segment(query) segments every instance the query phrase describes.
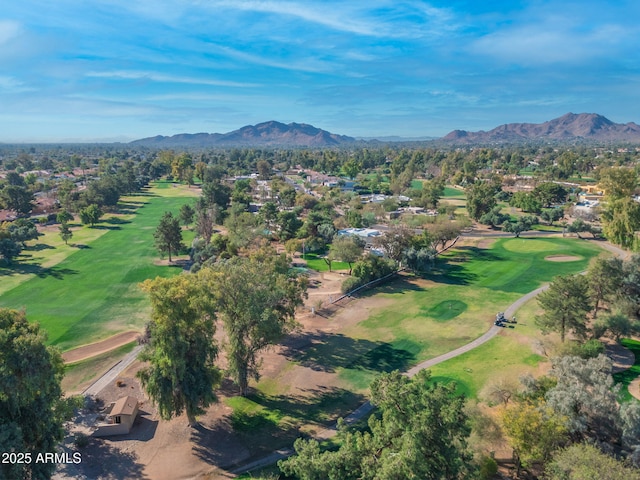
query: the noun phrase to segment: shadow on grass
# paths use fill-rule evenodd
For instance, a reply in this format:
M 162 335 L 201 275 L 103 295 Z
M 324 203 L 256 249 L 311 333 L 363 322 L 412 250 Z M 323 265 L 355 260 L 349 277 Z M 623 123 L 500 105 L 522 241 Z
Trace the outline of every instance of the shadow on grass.
M 151 192 L 146 191 L 142 191 L 140 192 L 136 192 L 129 195 L 127 196 L 134 197 L 156 197 L 160 196 L 156 194 Z M 132 203 L 132 201 L 127 202 L 130 203 Z
M 283 354 L 291 360 L 297 362 L 301 365 L 316 371 L 334 373 L 339 368 L 359 370 L 367 370 L 373 372 L 389 372 L 395 370 L 404 370 L 416 361 L 415 353 L 405 349 L 395 347 L 391 344 L 386 342 L 376 342 L 364 339 L 356 339 L 340 334 L 316 333 L 309 333 L 296 336 L 285 344 Z
M 304 394 L 300 395 L 265 395 L 259 392 L 248 396 L 248 399 L 264 407 L 269 411 L 276 412 L 283 416 L 292 417 L 296 423 L 307 423 L 311 422 L 329 426 L 339 418 L 347 415 L 367 400 L 364 396 L 345 389 L 336 387 L 316 386 L 316 387 L 303 390 Z M 246 430 L 249 434 L 255 432 L 254 428 Z M 292 426 L 286 429 L 290 430 Z
M 40 251 L 49 249 L 53 249 L 56 248 L 52 246 L 47 244 L 39 243 L 34 245 L 28 246 L 24 250 L 31 251 Z
M 123 228 L 122 227 L 115 225 L 117 226 L 100 225 L 96 225 L 91 227 L 90 228 L 98 230 L 120 230 Z
M 111 217 L 103 221 L 111 225 L 117 225 L 128 224 L 132 222 L 130 221 L 115 217 Z
M 45 268 L 39 265 L 21 263 L 13 263 L 7 267 L 0 267 L 0 276 L 10 276 L 16 274 L 32 274 L 42 278 L 51 277 L 58 279 L 62 279 L 66 276 L 76 274 L 79 272 L 73 269 L 53 267 L 49 268 Z
M 380 293 L 391 294 L 404 294 L 408 292 L 422 291 L 425 289 L 414 283 L 411 276 L 397 275 L 387 281 L 357 292 L 354 296 L 361 298 L 373 296 Z
M 199 425 L 193 429 L 191 437 L 194 454 L 206 462 L 222 468 L 229 469 L 249 459 L 270 453 L 275 449 L 291 446 L 294 440 L 302 435 L 300 428 L 304 425 L 317 424 L 316 429 L 324 428 L 333 424 L 338 418 L 345 416 L 367 400 L 363 396 L 337 387 L 318 387 L 304 391 L 298 395 L 265 395 L 258 391 L 247 396 L 246 400 L 253 408 L 246 410 L 235 408 L 233 413 L 212 425 Z
M 430 280 L 438 283 L 452 285 L 468 285 L 472 283 L 477 279 L 477 275 L 470 272 L 468 270 L 465 266 L 454 263 L 440 263 L 437 267 L 430 271 L 422 274 L 422 278 Z

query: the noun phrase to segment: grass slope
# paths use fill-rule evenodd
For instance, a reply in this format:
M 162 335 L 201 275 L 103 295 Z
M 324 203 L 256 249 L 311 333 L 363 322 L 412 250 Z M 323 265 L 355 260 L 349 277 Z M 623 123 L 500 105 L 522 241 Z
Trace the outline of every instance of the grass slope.
M 161 184 L 162 188 L 152 188 L 146 193 L 129 198 L 125 206 L 136 211 L 130 220 L 108 219 L 94 228 L 106 232 L 49 269 L 43 270 L 42 274 L 23 282 L 0 296 L 0 307 L 24 308 L 30 320 L 39 322 L 49 335 L 49 342 L 65 350 L 129 329 L 139 329 L 150 313 L 147 298 L 137 285 L 140 281 L 158 276 L 167 276 L 179 273 L 181 269 L 153 265 L 159 258 L 154 246 L 153 234 L 161 216 L 166 211 L 177 213 L 181 205 L 189 200 L 189 192 Z

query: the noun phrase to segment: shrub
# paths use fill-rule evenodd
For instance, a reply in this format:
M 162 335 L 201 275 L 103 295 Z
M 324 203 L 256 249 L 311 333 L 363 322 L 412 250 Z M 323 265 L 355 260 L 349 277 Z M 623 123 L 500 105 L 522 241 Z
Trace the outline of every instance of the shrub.
M 357 288 L 365 283 L 362 279 L 353 276 L 345 279 L 341 286 L 341 290 L 343 294 L 345 294 Z
M 480 461 L 479 470 L 479 478 L 483 480 L 489 480 L 493 478 L 497 474 L 498 470 L 498 464 L 493 458 L 484 456 Z
M 86 434 L 80 433 L 76 433 L 74 439 L 74 446 L 77 448 L 82 448 L 86 447 L 89 443 L 89 438 Z

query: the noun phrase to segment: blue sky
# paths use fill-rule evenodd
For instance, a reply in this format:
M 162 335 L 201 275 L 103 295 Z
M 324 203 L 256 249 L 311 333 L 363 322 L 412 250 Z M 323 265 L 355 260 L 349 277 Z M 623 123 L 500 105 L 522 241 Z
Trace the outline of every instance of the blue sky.
M 333 132 L 354 136 L 441 136 L 456 128 L 468 130 L 488 129 L 509 122 L 542 122 L 569 112 L 601 113 L 616 122 L 640 121 L 640 3 L 636 0 L 590 0 L 432 1 L 370 0 L 364 1 L 122 0 L 7 0 L 0 11 L 0 142 L 59 141 L 125 141 L 158 134 L 224 132 L 268 120 L 308 123 Z

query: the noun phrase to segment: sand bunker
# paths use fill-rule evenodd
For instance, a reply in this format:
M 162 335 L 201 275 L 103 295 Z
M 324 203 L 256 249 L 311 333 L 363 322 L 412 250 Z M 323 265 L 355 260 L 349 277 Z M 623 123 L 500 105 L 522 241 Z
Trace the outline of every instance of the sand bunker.
M 551 255 L 546 257 L 545 256 L 545 260 L 555 262 L 569 262 L 582 260 L 582 257 L 577 256 L 565 255 Z

